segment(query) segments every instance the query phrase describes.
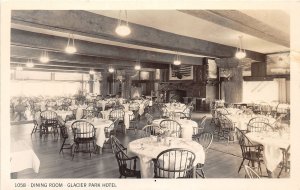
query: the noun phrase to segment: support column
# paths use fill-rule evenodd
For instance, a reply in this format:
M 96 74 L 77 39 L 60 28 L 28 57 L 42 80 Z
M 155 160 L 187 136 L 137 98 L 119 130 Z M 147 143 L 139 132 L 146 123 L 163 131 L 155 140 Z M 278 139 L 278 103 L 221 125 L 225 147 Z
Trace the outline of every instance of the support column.
M 126 73 L 125 76 L 125 80 L 123 84 L 122 85 L 122 92 L 123 98 L 128 99 L 130 98 L 131 89 L 132 85 L 132 81 L 130 73 Z
M 224 98 L 225 102 L 229 103 L 233 103 L 242 102 L 243 88 L 243 74 L 242 76 L 243 69 L 238 67 L 239 63 L 239 60 L 235 58 L 226 58 L 222 59 L 217 59 L 216 62 L 221 71 L 220 74 L 221 78 L 223 73 L 223 75 L 224 76 L 221 85 L 221 90 L 222 98 Z
M 101 72 L 102 77 L 100 85 L 100 94 L 105 97 L 108 93 L 108 85 L 107 78 L 108 76 L 106 72 Z

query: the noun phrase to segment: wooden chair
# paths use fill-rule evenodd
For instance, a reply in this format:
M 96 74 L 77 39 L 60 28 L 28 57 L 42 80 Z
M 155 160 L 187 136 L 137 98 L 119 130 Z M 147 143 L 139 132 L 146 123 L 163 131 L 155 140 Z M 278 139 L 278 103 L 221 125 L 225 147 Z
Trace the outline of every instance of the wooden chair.
M 124 147 L 116 137 L 112 135 L 111 137 L 112 147 L 113 153 L 114 153 L 118 163 L 120 176 L 121 179 L 124 175 L 125 178 L 130 177 L 142 178 L 141 177 L 141 173 L 137 169 L 138 156 L 129 157 L 127 154 L 127 148 Z
M 212 115 L 212 119 L 211 120 L 210 125 L 214 123 L 216 126 L 217 124 L 217 119 L 216 106 L 215 102 L 211 101 L 213 102 L 210 102 L 210 114 Z
M 66 144 L 66 140 L 69 138 L 68 131 L 66 126 L 62 126 L 60 127 L 61 133 L 61 135 L 63 139 L 63 142 L 60 149 L 59 153 L 63 152 L 63 149 L 71 149 L 71 155 L 72 153 L 72 145 L 70 144 Z
M 83 110 L 83 117 L 84 119 L 88 118 L 92 118 L 97 117 L 98 113 L 96 109 L 97 108 L 92 107 L 94 106 L 91 106 L 87 107 L 87 108 Z
M 190 119 L 189 115 L 188 117 L 184 112 L 173 112 L 171 115 L 170 119 Z
M 181 137 L 181 126 L 178 122 L 174 120 L 166 119 L 167 120 L 162 120 L 160 123 L 160 128 L 165 129 L 163 128 L 167 129 L 166 128 L 170 131 L 173 136 L 173 133 L 175 137 Z
M 86 150 L 82 152 L 87 152 L 90 154 L 90 158 L 91 158 L 91 154 L 95 149 L 95 129 L 92 123 L 88 122 L 84 120 L 78 120 L 74 122 L 73 122 L 71 126 L 73 132 L 74 138 L 73 137 L 75 145 L 72 157 L 73 160 L 75 153 L 75 152 L 79 152 L 80 143 L 86 145 L 87 150 Z M 91 151 L 90 144 L 94 145 L 93 146 L 93 148 Z
M 109 115 L 109 119 L 113 121 L 116 121 L 114 120 L 119 119 L 119 121 L 118 126 L 121 127 L 122 132 L 125 133 L 126 133 L 126 130 L 124 121 L 124 117 L 125 113 L 123 109 L 115 109 L 117 110 L 112 110 Z
M 153 121 L 153 116 L 151 114 L 147 113 L 145 114 L 146 120 L 147 125 L 151 125 Z
M 136 133 L 138 127 L 139 119 L 139 115 L 138 110 L 134 110 L 132 111 L 133 113 L 129 115 L 129 121 L 130 121 L 129 125 L 129 129 L 133 129 L 135 132 Z
M 195 141 L 202 145 L 203 148 L 205 152 L 209 149 L 212 143 L 213 139 L 213 134 L 209 132 L 203 132 L 199 134 L 194 136 L 193 139 Z
M 259 117 L 255 117 L 251 119 L 250 119 L 248 124 L 249 124 L 253 122 L 258 122 L 269 123 L 269 119 L 265 117 L 261 117 L 257 116 Z
M 42 133 L 40 133 L 45 135 L 49 134 L 52 131 L 54 135 L 55 136 L 58 131 L 58 126 L 57 113 L 53 111 L 49 110 L 44 110 L 46 111 L 42 111 L 40 115 L 41 117 L 41 123 Z M 49 129 L 50 127 L 51 131 Z
M 203 148 L 205 152 L 207 152 L 211 145 L 213 140 L 213 134 L 208 132 L 204 132 L 197 135 L 193 136 L 193 140 L 197 142 L 202 145 Z M 199 177 L 205 178 L 205 175 L 203 170 L 204 164 L 198 163 L 196 166 L 196 177 L 201 176 Z
M 189 150 L 178 148 L 173 148 L 175 149 L 170 149 L 163 151 L 158 155 L 156 159 L 153 159 L 154 165 L 154 177 L 157 178 L 192 178 L 193 176 L 193 166 L 195 158 L 195 154 Z
M 109 127 L 105 127 L 104 129 L 105 135 L 106 138 L 110 138 L 111 135 L 115 135 L 116 133 L 117 127 L 118 129 L 119 122 L 119 118 L 117 118 Z
M 262 162 L 263 164 L 263 156 L 262 152 L 263 150 L 263 146 L 259 144 L 255 144 L 250 141 L 246 136 L 243 131 L 242 131 L 237 128 L 236 127 L 237 133 L 237 135 L 239 140 L 239 144 L 241 148 L 242 154 L 243 159 L 238 170 L 238 172 L 240 171 L 242 166 L 243 166 L 245 160 L 248 160 L 248 166 L 251 162 L 253 168 L 254 167 L 256 162 L 258 165 L 258 169 L 262 175 L 261 164 Z
M 39 126 L 36 120 L 34 118 L 33 123 L 34 125 L 32 130 L 31 135 L 37 131 L 39 131 Z
M 250 166 L 246 165 L 244 165 L 244 167 L 246 174 L 246 178 L 260 178 L 259 174 L 254 171 Z
M 185 114 L 184 118 L 191 119 L 194 108 L 194 106 L 192 105 L 190 105 L 186 107 L 183 111 L 184 115 Z
M 220 126 L 220 130 L 218 136 L 227 139 L 227 142 L 234 142 L 235 140 L 235 127 L 231 120 L 225 115 L 224 114 L 220 114 L 218 118 Z
M 263 122 L 251 122 L 251 123 L 249 122 L 247 126 L 247 131 L 250 132 L 258 132 L 267 131 L 271 131 L 275 130 L 273 128 L 270 124 Z
M 160 118 L 161 118 L 165 119 L 169 117 L 169 113 L 165 105 L 163 104 L 162 104 L 157 108 L 159 108 L 159 112 Z
M 268 103 L 264 102 L 260 103 L 260 114 L 268 116 L 269 115 L 271 115 L 272 109 L 272 108 Z
M 140 104 L 136 102 L 132 102 L 131 104 L 130 102 L 128 109 L 131 111 L 135 110 L 139 110 L 140 106 Z
M 198 123 L 198 126 L 197 127 L 193 127 L 193 136 L 199 134 L 203 132 L 205 127 L 205 122 L 207 118 L 206 116 L 203 116 Z
M 149 137 L 150 135 L 154 135 L 155 137 L 156 133 L 155 129 L 159 127 L 157 127 L 152 125 L 147 125 L 143 127 L 141 131 L 142 131 L 142 133 L 141 137 Z
M 225 108 L 218 108 L 217 111 L 217 117 L 219 117 L 219 115 L 229 115 L 230 114 L 228 110 Z
M 279 173 L 277 177 L 280 178 L 280 176 L 283 170 L 285 170 L 285 172 L 288 172 L 290 169 L 290 146 L 288 146 L 287 149 L 282 149 L 283 158 L 281 163 L 280 164 L 281 168 Z

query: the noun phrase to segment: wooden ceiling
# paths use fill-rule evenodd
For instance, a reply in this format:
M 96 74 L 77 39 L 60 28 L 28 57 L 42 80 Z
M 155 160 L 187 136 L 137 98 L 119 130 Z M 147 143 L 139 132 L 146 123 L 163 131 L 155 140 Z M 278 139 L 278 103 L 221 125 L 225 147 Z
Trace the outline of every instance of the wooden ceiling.
M 120 70 L 132 70 L 138 59 L 140 61 L 142 68 L 163 69 L 173 62 L 176 51 L 181 54 L 180 58 L 184 64 L 201 65 L 203 61 L 203 57 L 224 58 L 234 57 L 236 47 L 220 44 L 186 36 L 176 34 L 141 25 L 130 23 L 130 27 L 133 32 L 127 37 L 119 37 L 114 31 L 117 23 L 117 19 L 101 15 L 86 11 L 76 10 L 61 10 L 57 11 L 51 10 L 15 10 L 12 11 L 11 40 L 11 67 L 13 68 L 20 64 L 23 65 L 31 58 L 36 65 L 32 70 L 65 71 L 75 72 L 80 71 L 89 71 L 91 68 L 101 72 L 106 72 L 108 67 L 112 66 Z M 285 35 L 277 36 L 271 32 L 269 27 L 263 29 L 265 33 L 249 30 L 257 25 L 262 26 L 263 22 L 255 22 L 248 17 L 249 22 L 248 27 L 239 27 L 261 38 L 286 46 L 289 41 Z M 66 54 L 64 50 L 67 44 L 69 32 L 75 35 L 76 54 L 70 55 Z M 237 25 L 230 25 L 231 21 L 241 13 L 237 11 L 235 12 L 212 12 L 220 17 L 226 17 L 227 22 L 227 27 L 238 27 Z M 257 62 L 261 62 L 265 61 L 265 54 L 252 51 L 247 51 L 247 57 Z M 43 50 L 47 51 L 50 59 L 50 63 L 43 63 L 39 62 L 39 58 Z M 187 10 L 181 11 L 194 16 L 203 18 L 206 16 L 194 11 Z M 210 22 L 219 22 L 221 25 L 225 23 L 214 20 Z

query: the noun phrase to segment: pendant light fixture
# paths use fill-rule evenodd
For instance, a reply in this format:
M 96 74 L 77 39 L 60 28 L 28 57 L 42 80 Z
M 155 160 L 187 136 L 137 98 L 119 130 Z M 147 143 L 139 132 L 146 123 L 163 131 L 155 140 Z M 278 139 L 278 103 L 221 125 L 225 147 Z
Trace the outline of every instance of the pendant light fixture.
M 27 61 L 29 62 L 26 63 L 26 67 L 30 68 L 34 67 L 34 64 L 31 59 Z
M 137 58 L 136 63 L 134 69 L 136 70 L 140 70 L 141 69 L 140 60 L 140 51 L 138 51 L 138 60 Z
M 242 41 L 243 36 L 239 36 L 239 47 L 237 47 L 237 51 L 236 52 L 235 57 L 239 59 L 242 59 L 246 57 L 246 53 L 244 48 L 243 50 Z
M 43 51 L 41 57 L 40 58 L 40 62 L 44 63 L 48 63 L 49 61 L 49 59 L 47 51 Z
M 115 71 L 113 67 L 109 67 L 108 71 L 111 73 L 113 73 Z
M 75 53 L 77 50 L 75 46 L 74 37 L 74 35 L 73 34 L 69 34 L 69 36 L 67 46 L 65 49 L 66 53 L 71 54 Z M 72 43 L 69 42 L 72 41 Z
M 138 64 L 136 65 L 135 66 L 135 70 L 140 70 L 141 68 L 142 67 Z
M 182 64 L 181 63 L 180 57 L 178 53 L 178 51 L 175 56 L 175 58 L 173 64 L 177 66 Z
M 125 15 L 125 20 L 122 20 L 122 12 L 120 9 L 119 14 L 118 24 L 117 26 L 115 30 L 115 31 L 118 35 L 123 37 L 127 36 L 131 33 L 131 29 L 129 27 L 128 23 L 127 12 L 126 10 L 124 11 Z

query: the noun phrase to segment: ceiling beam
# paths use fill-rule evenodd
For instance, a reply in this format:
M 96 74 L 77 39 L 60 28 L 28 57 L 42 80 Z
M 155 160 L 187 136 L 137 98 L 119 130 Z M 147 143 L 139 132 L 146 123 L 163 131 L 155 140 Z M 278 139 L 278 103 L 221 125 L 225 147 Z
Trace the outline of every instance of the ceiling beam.
M 116 35 L 114 31 L 117 24 L 117 19 L 112 18 L 85 11 L 73 10 L 48 10 L 50 11 L 43 10 L 27 11 L 15 10 L 12 13 L 12 23 L 32 27 L 56 31 L 97 38 L 137 45 L 148 47 L 187 53 L 222 58 L 233 57 L 236 51 L 236 47 L 232 47 L 203 40 L 179 35 L 136 24 L 130 23 L 130 25 L 132 32 L 129 37 L 123 38 Z M 258 61 L 263 61 L 266 55 L 251 51 L 247 51 L 248 58 Z
M 85 72 L 89 72 L 90 70 L 90 68 L 81 68 L 71 67 L 63 66 L 47 65 L 36 65 L 32 68 L 27 68 L 25 65 L 26 63 L 13 62 L 10 64 L 12 69 L 13 68 L 14 68 L 18 66 L 21 66 L 27 70 L 28 69 L 42 69 L 46 71 L 57 70 L 75 71 Z M 97 72 L 105 71 L 103 69 L 93 69 Z
M 141 62 L 162 63 L 172 63 L 174 60 L 174 55 L 149 51 L 132 49 L 133 48 L 127 48 L 109 45 L 95 43 L 79 40 L 75 40 L 76 47 L 78 52 L 74 54 L 79 55 L 81 54 L 86 55 L 100 57 L 115 59 L 128 60 L 136 60 L 139 58 Z M 14 29 L 11 29 L 11 45 L 16 46 L 21 46 L 35 48 L 45 49 L 49 51 L 54 51 L 63 52 L 67 44 L 67 39 L 65 38 L 54 36 L 31 32 Z M 198 65 L 202 65 L 203 58 L 199 57 L 181 56 L 180 57 L 183 64 Z M 71 54 L 67 56 L 72 56 Z
M 136 65 L 136 61 L 117 59 L 113 59 L 101 57 L 91 56 L 79 54 L 75 54 L 71 56 L 66 54 L 67 53 L 56 51 L 51 51 L 51 50 L 47 52 L 50 59 L 50 62 L 59 62 L 62 64 L 67 63 L 74 64 L 78 64 L 82 65 L 86 64 L 92 67 L 103 66 L 101 67 L 115 66 L 119 68 L 120 66 L 123 67 L 132 68 Z M 38 61 L 44 49 L 28 47 L 12 45 L 11 48 L 11 58 L 33 59 Z M 141 62 L 141 64 L 142 68 L 165 69 L 169 68 L 168 64 L 164 64 L 151 62 Z
M 290 47 L 290 38 L 289 34 L 287 34 L 272 27 L 260 21 L 241 12 L 236 10 L 181 10 L 179 11 L 195 17 L 200 18 L 213 23 L 250 35 L 264 40 L 287 47 Z

